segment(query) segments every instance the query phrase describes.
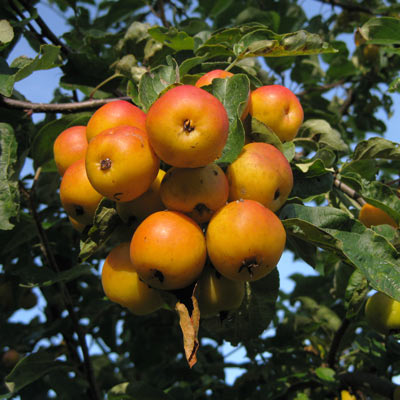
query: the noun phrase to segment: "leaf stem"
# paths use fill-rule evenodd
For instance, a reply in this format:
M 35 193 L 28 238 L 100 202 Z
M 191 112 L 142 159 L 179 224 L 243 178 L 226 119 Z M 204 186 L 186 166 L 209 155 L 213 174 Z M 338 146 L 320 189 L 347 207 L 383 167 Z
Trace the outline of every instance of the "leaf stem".
M 98 90 L 103 86 L 114 79 L 118 77 L 122 77 L 124 76 L 118 73 L 116 73 L 107 78 L 96 86 L 89 95 L 89 99 L 93 99 L 92 98 L 96 92 Z

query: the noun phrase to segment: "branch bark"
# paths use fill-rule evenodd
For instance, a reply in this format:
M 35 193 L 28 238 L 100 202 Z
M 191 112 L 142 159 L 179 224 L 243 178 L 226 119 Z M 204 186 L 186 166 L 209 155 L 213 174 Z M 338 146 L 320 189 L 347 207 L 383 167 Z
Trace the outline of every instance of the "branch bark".
M 359 193 L 338 179 L 336 177 L 334 180 L 334 186 L 355 200 L 362 206 L 366 204 L 366 202 Z
M 23 101 L 5 97 L 0 95 L 0 106 L 11 109 L 18 109 L 28 111 L 32 113 L 73 113 L 92 110 L 97 108 L 107 103 L 117 100 L 122 100 L 131 101 L 130 97 L 126 96 L 114 98 L 100 99 L 89 100 L 80 102 L 62 103 L 57 104 L 43 103 L 34 103 L 27 101 Z
M 337 331 L 336 332 L 332 341 L 327 357 L 327 362 L 329 367 L 333 369 L 335 368 L 336 364 L 337 353 L 342 339 L 346 331 L 349 326 L 350 322 L 347 318 L 344 318 L 341 325 Z
M 79 322 L 78 316 L 75 313 L 72 300 L 68 289 L 64 283 L 60 282 L 58 285 L 62 294 L 64 304 L 72 321 L 83 355 L 83 362 L 87 380 L 89 384 L 91 397 L 94 400 L 101 400 L 101 396 L 99 388 L 95 379 L 94 372 L 89 353 L 85 335 Z M 19 183 L 19 189 L 27 202 L 29 210 L 35 222 L 40 244 L 40 248 L 46 262 L 51 269 L 57 273 L 60 273 L 60 269 L 52 252 L 48 239 L 37 212 L 34 197 L 35 185 L 38 179 L 40 172 L 40 168 L 36 173 L 32 187 L 30 190 L 25 188 L 21 181 Z

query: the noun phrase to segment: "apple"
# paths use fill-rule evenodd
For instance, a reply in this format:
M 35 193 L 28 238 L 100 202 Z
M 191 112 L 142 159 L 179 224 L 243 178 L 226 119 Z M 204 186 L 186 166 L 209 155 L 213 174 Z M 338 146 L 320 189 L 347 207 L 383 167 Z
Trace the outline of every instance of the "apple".
M 117 100 L 107 103 L 94 112 L 87 125 L 86 132 L 88 142 L 100 133 L 105 130 L 123 125 L 127 125 L 135 127 L 145 131 L 145 126 L 146 114 L 136 106 L 124 100 Z
M 267 85 L 258 88 L 252 91 L 250 97 L 250 107 L 249 111 L 250 115 L 263 123 L 275 133 L 282 142 L 292 141 L 296 135 L 303 121 L 304 115 L 303 109 L 300 102 L 294 93 L 287 88 L 281 85 Z
M 157 155 L 167 164 L 182 168 L 192 168 L 201 167 L 213 162 L 220 157 L 228 137 L 229 123 L 227 113 L 222 103 L 215 97 L 203 89 L 188 85 L 180 85 L 169 90 L 154 102 L 147 113 L 146 126 L 150 143 Z

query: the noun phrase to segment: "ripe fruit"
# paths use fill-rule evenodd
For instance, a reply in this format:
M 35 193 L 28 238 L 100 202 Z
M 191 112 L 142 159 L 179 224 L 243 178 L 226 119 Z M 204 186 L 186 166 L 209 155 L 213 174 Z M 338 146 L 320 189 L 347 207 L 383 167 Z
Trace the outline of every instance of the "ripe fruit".
M 234 281 L 224 277 L 211 266 L 204 268 L 204 269 L 197 283 L 195 294 L 198 300 L 201 317 L 207 318 L 215 315 L 222 311 L 228 311 L 237 309 L 243 301 L 245 290 L 244 282 L 240 281 Z
M 228 78 L 234 75 L 234 74 L 228 71 L 223 70 L 219 69 L 215 69 L 206 73 L 199 78 L 195 84 L 195 86 L 199 88 L 203 86 L 210 85 L 215 78 Z
M 216 212 L 209 223 L 206 236 L 208 254 L 213 265 L 222 275 L 233 280 L 252 281 L 257 280 L 267 275 L 277 264 L 285 247 L 286 233 L 282 224 L 278 217 L 271 211 L 258 202 L 251 200 L 244 200 L 229 203 Z
M 216 78 L 223 78 L 221 79 L 232 77 L 234 74 L 228 71 L 223 70 L 219 69 L 215 69 L 215 70 L 210 71 L 205 74 L 201 77 L 199 78 L 195 84 L 195 86 L 200 88 L 200 87 L 212 84 L 212 81 Z M 249 95 L 248 100 L 246 106 L 242 113 L 241 118 L 242 121 L 246 118 L 249 112 L 250 102 L 250 97 Z
M 136 106 L 124 100 L 118 100 L 106 104 L 100 107 L 92 116 L 87 124 L 86 133 L 88 142 L 94 137 L 103 131 L 112 128 L 124 125 L 136 127 L 142 130 L 145 130 L 145 126 L 146 114 Z
M 282 142 L 290 141 L 294 139 L 303 121 L 304 115 L 302 106 L 294 93 L 284 86 L 278 85 L 266 85 L 258 88 L 251 92 L 250 101 L 250 108 L 249 112 L 251 116 L 262 122 L 266 125 L 279 137 Z
M 255 142 L 244 146 L 240 155 L 227 169 L 227 176 L 229 184 L 229 200 L 249 199 L 257 201 L 273 211 L 277 211 L 286 201 L 293 187 L 293 174 L 289 163 L 281 151 L 270 144 Z
M 160 192 L 162 201 L 168 209 L 184 212 L 199 223 L 205 223 L 211 218 L 212 214 L 227 202 L 229 189 L 227 179 L 222 169 L 217 164 L 210 164 L 204 167 L 194 168 L 179 168 L 173 167 L 167 172 L 161 184 L 161 188 Z
M 388 334 L 392 330 L 400 330 L 400 302 L 393 299 L 382 292 L 378 292 L 368 298 L 365 307 L 365 316 L 369 325 L 378 332 L 384 334 Z
M 359 215 L 359 220 L 367 227 L 375 226 L 385 224 L 392 225 L 395 229 L 398 226 L 395 220 L 391 217 L 384 211 L 379 208 L 367 203 L 362 206 Z
M 123 221 L 128 222 L 131 218 L 135 221 L 141 221 L 154 212 L 165 210 L 165 206 L 161 200 L 160 189 L 161 182 L 165 175 L 165 171 L 159 169 L 157 177 L 152 183 L 147 191 L 137 198 L 128 202 L 118 202 L 116 205 L 116 210 Z
M 160 211 L 149 216 L 137 228 L 131 240 L 130 253 L 132 263 L 141 278 L 152 287 L 168 290 L 180 289 L 186 287 L 198 278 L 204 266 L 206 258 L 206 245 L 203 233 L 199 226 L 192 219 L 181 213 L 173 211 Z
M 106 295 L 110 300 L 127 308 L 134 314 L 139 315 L 143 315 L 151 313 L 157 310 L 163 305 L 163 301 L 159 293 L 140 280 L 138 275 L 133 266 L 130 259 L 130 246 L 129 242 L 124 242 L 112 249 L 106 258 L 102 270 L 102 281 L 103 289 Z
M 219 158 L 225 145 L 228 136 L 229 124 L 228 118 L 225 108 L 219 100 L 204 90 L 190 85 L 182 85 L 171 89 L 154 102 L 147 114 L 146 124 L 149 140 L 157 155 L 165 162 L 170 165 L 183 168 L 192 168 L 204 166 Z
M 134 199 L 146 192 L 156 177 L 159 169 L 159 160 L 150 146 L 146 133 L 140 129 L 130 126 L 125 125 L 109 129 L 101 133 L 92 139 L 88 146 L 86 157 L 86 169 L 88 178 L 92 185 L 98 192 L 111 199 L 117 201 L 129 201 Z
M 341 400 L 356 400 L 356 397 L 348 392 L 347 390 L 342 390 L 341 393 Z
M 83 232 L 86 226 L 86 225 L 79 222 L 75 219 L 70 216 L 68 216 L 68 218 L 70 222 L 75 230 L 81 233 Z
M 55 163 L 60 174 L 62 176 L 67 168 L 72 164 L 80 159 L 85 158 L 87 148 L 88 144 L 86 136 L 86 126 L 73 126 L 60 133 L 53 144 L 53 151 Z
M 65 172 L 61 181 L 60 190 L 60 199 L 63 207 L 68 215 L 81 224 L 85 225 L 91 225 L 97 208 L 103 196 L 95 190 L 89 181 L 86 172 L 85 163 L 85 159 L 81 159 L 72 164 Z
M 20 354 L 14 349 L 9 349 L 3 354 L 2 358 L 2 362 L 5 367 L 9 369 L 13 368 L 18 362 L 20 359 Z

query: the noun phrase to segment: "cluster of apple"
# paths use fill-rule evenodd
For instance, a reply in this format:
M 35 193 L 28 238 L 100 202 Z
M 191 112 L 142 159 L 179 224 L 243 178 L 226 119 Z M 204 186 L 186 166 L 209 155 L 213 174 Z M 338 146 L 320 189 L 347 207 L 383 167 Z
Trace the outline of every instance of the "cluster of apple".
M 239 307 L 244 296 L 245 282 L 260 279 L 270 273 L 276 266 L 285 247 L 286 235 L 283 225 L 275 213 L 286 201 L 293 186 L 293 176 L 290 164 L 282 153 L 272 145 L 259 142 L 251 142 L 245 145 L 237 159 L 224 170 L 214 162 L 220 157 L 228 139 L 229 123 L 226 108 L 217 98 L 200 86 L 209 85 L 214 78 L 230 79 L 231 72 L 215 70 L 201 77 L 195 85 L 182 85 L 171 88 L 153 103 L 146 114 L 136 106 L 124 101 L 114 101 L 103 106 L 94 113 L 86 126 L 76 126 L 63 131 L 54 142 L 54 159 L 61 175 L 60 196 L 62 204 L 72 224 L 80 231 L 92 223 L 96 209 L 103 196 L 114 200 L 117 211 L 123 221 L 137 220 L 138 224 L 130 240 L 115 247 L 106 258 L 102 271 L 102 282 L 105 293 L 109 299 L 126 307 L 136 314 L 145 314 L 155 311 L 164 304 L 159 290 L 173 291 L 185 288 L 197 282 L 195 291 L 202 317 L 210 316 Z M 300 102 L 290 90 L 280 85 L 268 85 L 250 92 L 247 104 L 241 114 L 241 120 L 251 116 L 266 124 L 284 142 L 294 139 L 303 120 L 303 112 Z

